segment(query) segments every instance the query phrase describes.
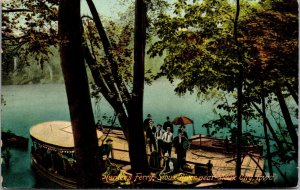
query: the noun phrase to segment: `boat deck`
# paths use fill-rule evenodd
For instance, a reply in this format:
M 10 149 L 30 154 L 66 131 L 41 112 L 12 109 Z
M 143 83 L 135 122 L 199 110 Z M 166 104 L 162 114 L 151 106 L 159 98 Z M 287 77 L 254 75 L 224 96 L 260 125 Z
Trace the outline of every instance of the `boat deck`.
M 210 159 L 213 166 L 212 171 L 214 177 L 224 180 L 233 180 L 235 175 L 235 166 L 236 164 L 235 159 L 232 153 L 225 153 L 225 151 L 218 151 L 220 152 L 213 151 L 209 151 L 203 144 L 202 148 L 197 147 L 193 146 L 187 151 L 187 155 L 186 160 L 192 171 L 196 170 L 195 166 L 199 165 L 204 168 Z M 243 182 L 250 183 L 258 183 L 261 178 L 264 174 L 263 171 L 264 163 L 264 159 L 260 155 L 256 153 L 244 152 L 242 157 L 241 176 L 248 177 L 242 179 Z M 111 130 L 108 136 L 110 138 L 114 141 L 112 143 L 113 149 L 112 154 L 112 158 L 118 160 L 126 161 L 130 162 L 128 150 L 128 145 L 122 132 L 118 130 Z M 171 157 L 177 157 L 173 146 L 172 150 Z M 146 150 L 148 155 L 150 155 L 150 150 L 147 144 Z M 104 135 L 98 140 L 102 140 L 105 136 L 106 132 L 104 130 Z M 192 145 L 194 143 L 192 139 Z M 197 141 L 197 139 L 194 140 Z

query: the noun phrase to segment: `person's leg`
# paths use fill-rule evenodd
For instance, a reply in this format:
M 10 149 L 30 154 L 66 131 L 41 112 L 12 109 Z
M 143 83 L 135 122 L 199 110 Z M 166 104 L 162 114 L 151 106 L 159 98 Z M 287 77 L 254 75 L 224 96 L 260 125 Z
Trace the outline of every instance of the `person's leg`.
M 171 156 L 172 144 L 170 143 L 168 143 L 168 151 L 170 158 Z
M 149 142 L 151 149 L 150 147 L 150 152 L 152 152 L 153 148 L 152 150 L 152 146 L 156 152 L 157 149 L 156 148 L 155 140 L 152 138 L 151 137 Z
M 163 157 L 166 151 L 166 143 L 162 141 L 162 155 Z
M 153 142 L 154 150 L 157 151 L 157 145 L 155 139 L 153 139 Z
M 157 141 L 159 142 L 160 149 L 159 156 L 163 156 L 164 154 L 164 145 L 162 140 Z
M 177 151 L 177 155 L 178 169 L 181 170 L 182 168 L 182 163 L 183 159 L 182 161 L 183 155 L 182 150 L 178 150 L 180 151 Z
M 180 154 L 177 150 L 177 170 L 180 170 L 181 166 Z
M 149 140 L 149 147 L 151 153 L 152 151 L 152 143 L 150 138 Z
M 182 164 L 182 168 L 186 163 L 186 155 L 187 151 L 185 149 L 183 152 Z
M 158 155 L 161 156 L 161 141 L 159 140 L 158 139 L 157 144 Z

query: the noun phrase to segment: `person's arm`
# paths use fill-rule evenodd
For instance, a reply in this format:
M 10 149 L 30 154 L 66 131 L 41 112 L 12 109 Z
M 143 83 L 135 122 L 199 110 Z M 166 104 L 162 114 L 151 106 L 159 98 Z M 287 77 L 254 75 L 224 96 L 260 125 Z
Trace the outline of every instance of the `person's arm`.
M 152 132 L 152 133 L 154 136 L 155 138 L 155 135 L 156 131 L 157 131 L 155 127 L 153 127 Z
M 146 130 L 146 138 L 148 139 L 150 137 L 149 132 L 150 129 L 149 126 Z
M 165 137 L 165 134 L 167 133 L 163 133 L 162 138 L 163 142 L 165 142 L 166 135 Z

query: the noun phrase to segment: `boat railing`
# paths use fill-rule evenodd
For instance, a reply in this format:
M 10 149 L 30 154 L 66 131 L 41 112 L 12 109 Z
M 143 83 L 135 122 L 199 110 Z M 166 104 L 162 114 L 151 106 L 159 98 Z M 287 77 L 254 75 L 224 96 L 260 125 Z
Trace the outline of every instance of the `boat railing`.
M 217 151 L 225 153 L 234 153 L 234 152 L 236 148 L 236 144 L 226 139 L 217 138 L 201 134 L 197 135 L 195 135 L 190 138 L 189 140 L 191 144 L 191 148 L 194 149 L 202 149 L 210 151 Z M 255 144 L 251 145 L 243 145 L 243 151 L 245 152 L 252 151 L 261 155 L 262 155 L 263 151 L 263 146 L 260 144 Z

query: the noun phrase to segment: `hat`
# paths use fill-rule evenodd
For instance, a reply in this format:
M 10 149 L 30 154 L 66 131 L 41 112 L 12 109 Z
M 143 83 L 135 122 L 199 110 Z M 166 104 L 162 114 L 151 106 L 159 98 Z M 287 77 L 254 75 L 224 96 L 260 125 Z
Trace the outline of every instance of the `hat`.
M 109 138 L 105 141 L 108 142 L 112 142 L 114 141 L 110 138 Z
M 167 151 L 164 155 L 164 157 L 169 157 L 169 155 Z
M 151 117 L 151 114 L 148 114 L 147 117 Z

